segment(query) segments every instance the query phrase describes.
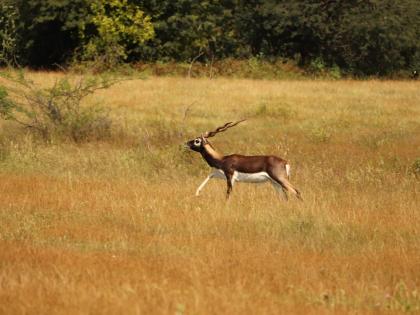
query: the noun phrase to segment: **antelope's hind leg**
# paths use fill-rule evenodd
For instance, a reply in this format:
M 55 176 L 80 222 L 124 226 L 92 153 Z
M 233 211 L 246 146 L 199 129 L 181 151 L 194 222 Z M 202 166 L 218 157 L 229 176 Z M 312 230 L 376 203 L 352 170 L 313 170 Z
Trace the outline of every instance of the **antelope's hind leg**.
M 287 179 L 281 179 L 282 183 L 282 186 L 286 188 L 286 190 L 293 193 L 299 200 L 303 201 L 303 197 L 302 199 L 301 194 Z
M 278 195 L 282 195 L 285 200 L 288 201 L 288 196 L 286 190 L 282 185 L 278 183 L 274 180 L 272 180 L 270 181 L 275 190 L 280 194 Z
M 285 191 L 293 193 L 299 200 L 303 201 L 303 200 L 299 191 L 288 181 L 286 177 L 281 176 L 277 176 L 277 175 L 273 173 L 269 173 L 271 179 L 282 187 L 283 191 Z

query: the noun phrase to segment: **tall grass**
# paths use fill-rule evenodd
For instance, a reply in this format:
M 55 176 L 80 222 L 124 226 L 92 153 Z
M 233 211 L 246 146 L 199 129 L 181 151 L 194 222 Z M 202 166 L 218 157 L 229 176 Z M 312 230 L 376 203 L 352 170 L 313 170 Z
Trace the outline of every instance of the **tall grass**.
M 376 81 L 264 81 L 221 79 L 152 78 L 142 81 L 128 81 L 96 94 L 87 100 L 110 109 L 115 128 L 112 138 L 105 141 L 80 144 L 40 141 L 10 123 L 1 123 L 0 146 L 0 314 L 74 313 L 139 314 L 391 314 L 420 312 L 420 258 L 420 182 L 414 171 L 420 156 L 420 91 L 416 82 Z M 198 199 L 193 192 L 209 171 L 200 156 L 182 149 L 184 142 L 227 121 L 247 117 L 247 122 L 213 138 L 212 144 L 223 153 L 276 154 L 286 158 L 292 165 L 292 182 L 302 191 L 304 202 L 291 199 L 287 204 L 269 185 L 236 184 L 230 202 L 225 202 L 225 182 L 218 180 L 210 181 Z M 33 79 L 45 85 L 52 84 L 59 73 L 31 73 Z

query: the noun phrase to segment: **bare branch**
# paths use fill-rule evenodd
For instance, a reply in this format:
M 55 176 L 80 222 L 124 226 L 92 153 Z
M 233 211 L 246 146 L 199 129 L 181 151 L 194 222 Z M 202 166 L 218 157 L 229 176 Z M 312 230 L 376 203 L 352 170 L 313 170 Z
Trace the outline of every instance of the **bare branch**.
M 205 52 L 200 49 L 199 54 L 193 58 L 190 64 L 188 72 L 188 78 L 192 77 L 191 76 L 191 73 L 193 65 L 197 59 L 201 57 L 204 53 Z

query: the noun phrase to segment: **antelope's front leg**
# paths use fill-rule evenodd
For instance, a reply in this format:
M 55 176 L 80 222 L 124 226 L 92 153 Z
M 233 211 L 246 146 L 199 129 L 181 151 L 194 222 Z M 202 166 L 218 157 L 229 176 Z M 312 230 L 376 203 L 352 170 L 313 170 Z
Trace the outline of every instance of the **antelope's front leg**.
M 226 199 L 229 199 L 231 191 L 232 191 L 234 179 L 233 172 L 225 172 L 225 174 L 227 182 L 227 192 Z
M 195 195 L 198 196 L 199 196 L 200 192 L 204 187 L 210 179 L 214 177 L 214 173 L 211 173 L 201 184 L 197 189 Z

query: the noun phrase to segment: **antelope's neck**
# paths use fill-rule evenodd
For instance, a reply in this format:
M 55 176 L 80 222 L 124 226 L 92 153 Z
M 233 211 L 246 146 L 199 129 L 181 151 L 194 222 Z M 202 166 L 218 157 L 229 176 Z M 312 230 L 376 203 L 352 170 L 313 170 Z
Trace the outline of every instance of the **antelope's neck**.
M 223 160 L 223 155 L 215 150 L 210 144 L 211 143 L 208 143 L 204 144 L 204 149 L 201 153 L 203 157 L 210 166 L 219 169 L 221 168 L 222 158 Z

